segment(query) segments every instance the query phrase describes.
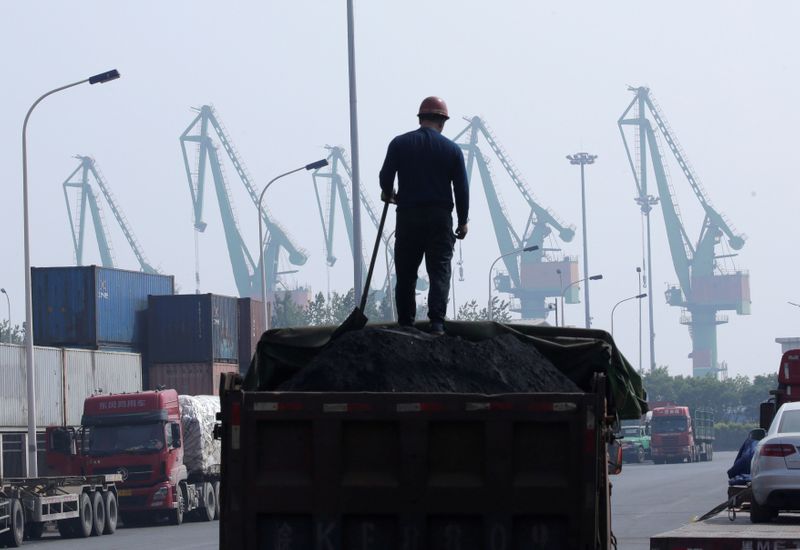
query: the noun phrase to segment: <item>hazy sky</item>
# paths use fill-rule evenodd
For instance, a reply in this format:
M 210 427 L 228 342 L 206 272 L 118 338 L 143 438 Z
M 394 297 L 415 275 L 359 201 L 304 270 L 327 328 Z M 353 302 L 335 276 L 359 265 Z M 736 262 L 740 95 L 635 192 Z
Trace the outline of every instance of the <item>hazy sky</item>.
M 377 174 L 390 138 L 415 127 L 418 102 L 431 93 L 447 99 L 452 117 L 444 133 L 452 137 L 466 125 L 461 116 L 483 115 L 541 202 L 579 230 L 572 243 L 552 242 L 571 255 L 581 255 L 579 171 L 563 158 L 582 149 L 600 156 L 587 170 L 590 271 L 606 277 L 592 286 L 594 327 L 610 329 L 611 306 L 638 291 L 635 267 L 641 263 L 641 215 L 633 200 L 635 188 L 616 123 L 632 96 L 627 85 L 650 86 L 713 202 L 748 239 L 734 263 L 751 274 L 752 316 L 735 316 L 719 330 L 719 359 L 728 362 L 731 375 L 774 371 L 780 354 L 774 337 L 799 335 L 800 310 L 786 303 L 800 300 L 796 284 L 793 223 L 798 195 L 792 159 L 797 149 L 797 20 L 800 10 L 796 2 L 679 1 L 669 2 L 355 1 L 362 184 L 377 203 Z M 61 184 L 78 165 L 75 154 L 94 156 L 152 263 L 175 277 L 183 292 L 193 292 L 195 259 L 190 196 L 178 139 L 196 114 L 190 108 L 213 103 L 258 186 L 282 172 L 325 156 L 325 144 L 349 146 L 345 0 L 277 2 L 141 1 L 133 3 L 8 1 L 0 3 L 0 32 L 5 80 L 0 92 L 0 141 L 5 177 L 0 208 L 0 283 L 10 294 L 14 324 L 24 318 L 20 134 L 23 118 L 31 103 L 43 92 L 111 68 L 119 69 L 123 79 L 100 86 L 83 85 L 46 99 L 33 114 L 28 131 L 33 266 L 70 265 L 74 256 Z M 323 239 L 309 174 L 299 173 L 276 184 L 266 195 L 270 208 L 311 258 L 287 284 L 342 291 L 352 286 L 352 267 L 342 224 L 337 233 L 337 265 L 325 268 Z M 691 373 L 689 334 L 679 322 L 680 309 L 665 305 L 666 284 L 678 282 L 668 252 L 661 213 L 653 214 L 656 359 L 677 374 Z M 463 244 L 465 280 L 456 285 L 458 302 L 487 299 L 488 267 L 499 253 L 480 186 L 473 186 L 470 234 Z M 236 294 L 215 198 L 209 187 L 205 216 L 208 228 L 200 238 L 201 291 Z M 242 229 L 253 254 L 257 252 L 257 213 L 229 165 L 226 170 Z M 635 365 L 638 361 L 636 304 L 622 304 L 615 315 L 615 338 Z M 671 172 L 688 234 L 696 241 L 703 218 L 696 200 L 674 163 Z M 523 227 L 528 208 L 495 161 L 495 180 L 519 230 Z M 106 217 L 119 266 L 136 270 L 135 260 L 107 208 Z M 567 323 L 583 324 L 583 304 L 567 306 Z M 90 233 L 85 263 L 100 261 Z M 365 246 L 370 247 L 376 230 L 365 220 Z

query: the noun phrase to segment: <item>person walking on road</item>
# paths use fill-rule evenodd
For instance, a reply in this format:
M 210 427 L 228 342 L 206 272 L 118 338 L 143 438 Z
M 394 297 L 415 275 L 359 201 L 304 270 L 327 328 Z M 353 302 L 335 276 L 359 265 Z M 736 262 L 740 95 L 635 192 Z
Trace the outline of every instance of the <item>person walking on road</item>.
M 439 97 L 427 97 L 422 101 L 418 113 L 420 127 L 416 130 L 397 136 L 390 142 L 380 174 L 381 199 L 386 202 L 396 203 L 395 262 L 396 280 L 395 297 L 398 321 L 401 326 L 413 326 L 416 314 L 415 292 L 419 266 L 424 258 L 430 283 L 428 297 L 428 314 L 432 334 L 444 335 L 444 323 L 451 276 L 451 261 L 456 238 L 464 239 L 468 230 L 469 191 L 463 154 L 459 146 L 441 134 L 449 117 L 446 103 Z M 457 226 L 454 234 L 452 214 L 454 204 L 457 215 Z M 393 192 L 395 176 L 397 176 L 397 193 Z

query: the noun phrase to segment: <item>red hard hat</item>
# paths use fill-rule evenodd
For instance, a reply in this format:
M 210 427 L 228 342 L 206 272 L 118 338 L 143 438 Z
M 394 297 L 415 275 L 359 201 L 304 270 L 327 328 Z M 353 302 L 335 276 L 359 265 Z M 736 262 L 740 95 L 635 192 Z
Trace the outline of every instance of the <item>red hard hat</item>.
M 424 99 L 421 104 L 419 110 L 417 117 L 426 114 L 443 116 L 445 119 L 449 119 L 447 106 L 443 99 L 435 96 L 431 96 Z

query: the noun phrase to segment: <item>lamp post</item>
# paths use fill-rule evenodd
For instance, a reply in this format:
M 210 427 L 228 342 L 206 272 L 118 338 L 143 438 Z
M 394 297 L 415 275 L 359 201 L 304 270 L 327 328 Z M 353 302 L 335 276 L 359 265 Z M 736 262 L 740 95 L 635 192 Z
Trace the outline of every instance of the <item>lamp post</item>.
M 562 327 L 565 326 L 565 310 L 563 304 L 564 297 L 567 291 L 573 286 L 585 281 L 595 280 L 599 280 L 603 279 L 603 274 L 598 274 L 596 275 L 590 276 L 580 279 L 569 284 L 562 292 L 561 296 L 562 302 L 562 306 L 561 319 Z
M 647 293 L 642 293 L 637 295 L 626 298 L 616 303 L 613 307 L 611 313 L 611 333 L 613 337 L 614 331 L 614 313 L 617 307 L 621 304 L 628 301 L 635 299 L 640 299 L 647 297 Z
M 392 316 L 392 320 L 395 321 L 395 308 L 394 301 L 391 290 L 391 275 L 389 259 L 389 244 L 391 240 L 395 233 L 393 230 L 388 236 L 386 240 L 384 249 L 385 253 L 385 260 L 387 275 L 387 286 L 386 295 L 385 299 L 389 300 L 391 314 Z
M 588 278 L 588 253 L 587 234 L 586 211 L 585 174 L 585 165 L 589 164 L 593 164 L 597 156 L 582 152 L 571 155 L 566 156 L 572 165 L 580 165 L 581 173 L 582 220 L 584 279 Z M 589 293 L 589 288 L 587 284 L 584 288 L 585 312 L 585 327 L 590 329 L 591 323 Z
M 322 159 L 281 174 L 277 176 L 268 182 L 263 189 L 259 197 L 258 208 L 259 240 L 259 263 L 261 270 L 261 294 L 263 303 L 265 322 L 265 328 L 269 330 L 270 321 L 268 311 L 266 284 L 266 266 L 264 266 L 264 258 L 263 211 L 262 202 L 265 193 L 272 183 L 283 177 L 301 170 L 314 170 L 328 165 L 328 159 Z
M 564 290 L 563 283 L 563 278 L 561 269 L 556 269 L 557 275 L 558 273 L 561 296 L 560 300 L 561 304 L 561 311 L 563 316 L 564 305 L 563 300 L 563 294 Z M 556 302 L 556 326 L 559 326 L 558 321 L 558 307 L 559 299 Z
M 7 292 L 4 288 L 0 288 L 0 293 L 4 294 L 6 297 L 8 308 L 8 333 L 7 335 L 9 345 L 12 343 L 11 326 L 11 315 L 10 300 Z
M 489 272 L 489 289 L 487 309 L 488 318 L 489 322 L 493 320 L 492 303 L 492 272 L 495 265 L 500 259 L 513 255 L 520 254 L 526 252 L 534 251 L 540 248 L 536 245 L 512 251 L 502 255 L 495 259 L 493 263 L 491 264 Z
M 638 306 L 638 336 L 639 358 L 639 372 L 642 373 L 642 303 L 639 299 Z M 636 271 L 638 276 L 638 290 L 639 294 L 642 294 L 642 267 L 636 267 Z
M 38 477 L 36 431 L 36 413 L 33 335 L 31 275 L 30 270 L 30 246 L 28 200 L 27 149 L 27 127 L 30 116 L 37 105 L 47 97 L 58 92 L 87 82 L 93 84 L 103 83 L 120 78 L 120 73 L 115 69 L 79 81 L 56 88 L 40 96 L 29 108 L 24 119 L 22 131 L 22 150 L 24 253 L 26 322 L 25 327 L 26 359 L 27 412 L 28 422 L 27 441 L 28 477 Z

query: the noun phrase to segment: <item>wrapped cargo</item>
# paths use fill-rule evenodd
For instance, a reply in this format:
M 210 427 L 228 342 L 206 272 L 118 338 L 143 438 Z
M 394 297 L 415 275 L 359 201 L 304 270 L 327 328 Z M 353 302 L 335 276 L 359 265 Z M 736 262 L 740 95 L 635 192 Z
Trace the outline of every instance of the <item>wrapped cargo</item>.
M 199 396 L 179 395 L 184 444 L 184 462 L 189 474 L 206 473 L 220 464 L 220 442 L 213 437 L 213 430 L 216 419 L 216 415 L 220 410 L 220 402 L 218 397 L 203 395 Z

